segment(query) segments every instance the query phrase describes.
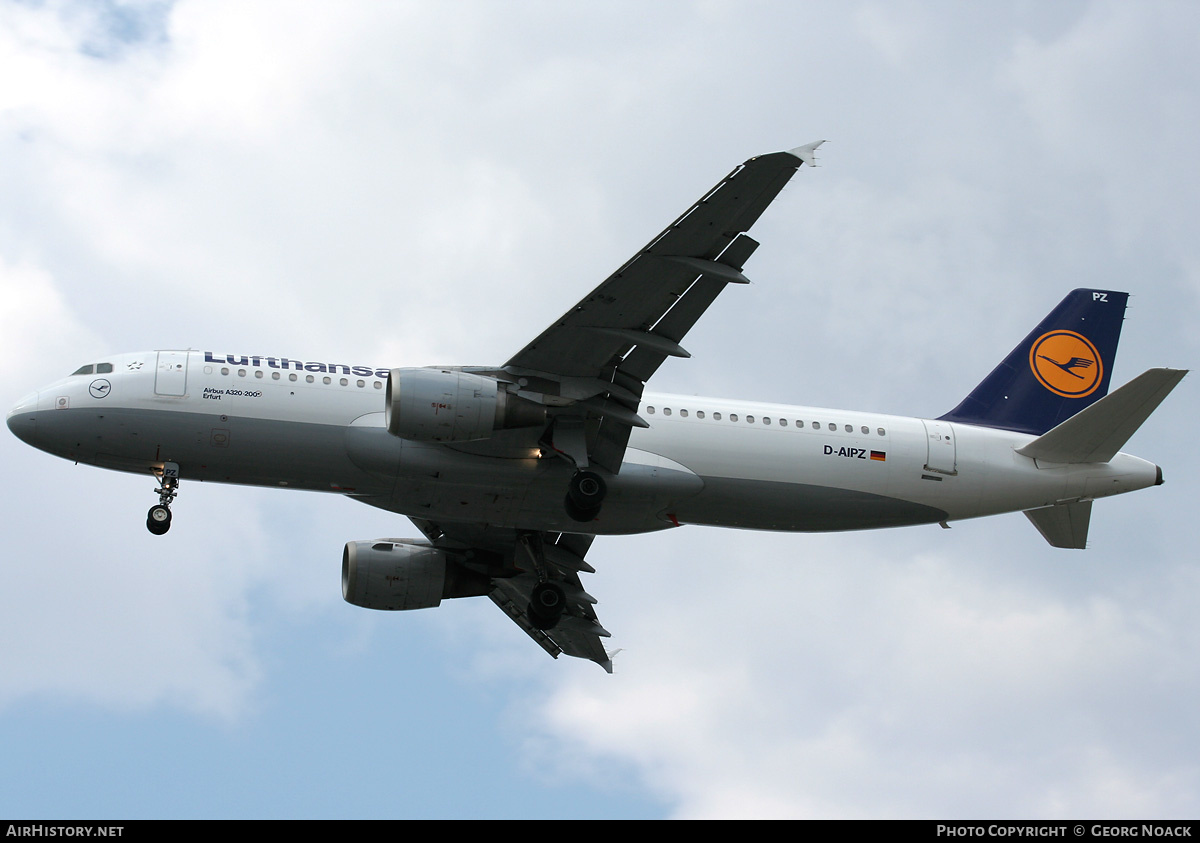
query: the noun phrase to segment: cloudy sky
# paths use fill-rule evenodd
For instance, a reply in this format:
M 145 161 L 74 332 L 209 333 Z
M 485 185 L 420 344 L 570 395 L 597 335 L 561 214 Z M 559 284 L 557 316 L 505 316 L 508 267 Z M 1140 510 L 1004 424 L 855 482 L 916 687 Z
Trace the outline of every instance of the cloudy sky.
M 307 359 L 352 358 L 386 366 L 505 361 L 744 158 L 826 137 L 820 169 L 801 171 L 752 232 L 764 244 L 745 269 L 755 284 L 728 291 L 687 338 L 692 359 L 667 363 L 652 388 L 927 416 L 947 412 L 1073 286 L 1131 292 L 1114 385 L 1152 366 L 1196 367 L 1200 284 L 1200 62 L 1200 10 L 1192 3 L 780 3 L 0 2 L 0 399 L 7 403 L 105 353 L 154 348 L 275 349 Z M 145 532 L 152 480 L 68 464 L 0 435 L 4 540 L 0 560 L 0 815 L 59 817 L 1193 817 L 1200 813 L 1200 569 L 1196 562 L 1196 384 L 1188 378 L 1127 446 L 1164 467 L 1167 485 L 1095 504 L 1087 552 L 1052 550 L 1021 515 L 877 533 L 784 536 L 696 528 L 595 542 L 588 587 L 619 652 L 613 677 L 588 662 L 549 659 L 484 599 L 406 615 L 364 612 L 341 601 L 338 573 L 345 540 L 416 534 L 406 520 L 331 496 L 184 483 L 168 537 Z

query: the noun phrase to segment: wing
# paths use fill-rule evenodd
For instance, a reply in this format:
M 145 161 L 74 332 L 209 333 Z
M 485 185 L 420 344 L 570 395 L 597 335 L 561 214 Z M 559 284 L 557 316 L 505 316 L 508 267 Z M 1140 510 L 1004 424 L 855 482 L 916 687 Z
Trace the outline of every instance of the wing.
M 558 408 L 548 442 L 582 468 L 594 463 L 615 474 L 619 469 L 632 426 L 648 426 L 636 413 L 644 385 L 668 356 L 689 357 L 679 342 L 728 283 L 749 283 L 741 268 L 759 244 L 745 234 L 804 162 L 815 166 L 814 152 L 822 140 L 792 150 L 755 157 L 739 166 L 600 285 L 507 362 L 503 371 L 522 382 L 521 396 Z
M 492 576 L 488 596 L 528 635 L 554 658 L 562 654 L 593 661 L 612 673 L 612 661 L 600 640 L 610 635 L 599 623 L 593 607 L 597 601 L 583 589 L 579 573 L 594 573 L 594 569 L 583 559 L 594 538 L 589 535 L 527 532 L 472 524 L 439 524 L 419 518 L 410 518 L 435 546 L 459 554 L 477 555 Z M 535 626 L 529 613 L 534 587 L 541 581 L 556 583 L 567 599 L 562 614 L 552 629 L 542 630 Z
M 752 158 L 738 167 L 600 285 L 506 363 L 501 372 L 480 370 L 510 383 L 518 396 L 545 405 L 552 423 L 539 440 L 581 468 L 594 464 L 614 474 L 619 471 L 632 427 L 649 425 L 636 414 L 644 385 L 668 356 L 688 357 L 680 341 L 728 283 L 748 283 L 741 268 L 759 244 L 745 234 L 804 162 L 815 166 L 814 152 L 824 140 L 791 150 Z M 430 542 L 462 558 L 470 568 L 489 577 L 488 595 L 510 618 L 553 657 L 563 654 L 595 661 L 611 673 L 613 664 L 600 639 L 609 637 L 592 610 L 596 600 L 584 591 L 578 574 L 595 572 L 583 559 L 594 538 L 590 535 L 525 531 L 468 523 L 439 524 L 413 517 Z M 558 621 L 538 624 L 536 604 L 547 587 L 566 600 Z

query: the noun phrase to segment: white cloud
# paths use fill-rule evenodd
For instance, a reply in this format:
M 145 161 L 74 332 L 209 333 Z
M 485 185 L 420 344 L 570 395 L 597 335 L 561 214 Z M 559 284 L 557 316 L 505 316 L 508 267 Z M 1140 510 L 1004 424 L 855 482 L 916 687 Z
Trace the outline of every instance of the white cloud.
M 1127 689 L 1157 687 L 1167 675 L 1175 693 L 1191 694 L 1195 685 L 1180 670 L 1196 642 L 1174 631 L 1194 626 L 1180 607 L 1149 622 L 1140 609 L 1105 593 L 1051 588 L 1028 567 L 913 550 L 938 535 L 925 527 L 897 541 L 872 537 L 751 537 L 708 533 L 705 561 L 690 560 L 680 548 L 645 566 L 669 566 L 671 577 L 651 577 L 644 590 L 660 596 L 633 618 L 626 603 L 620 627 L 635 652 L 617 662 L 619 681 L 570 678 L 544 705 L 548 730 L 586 756 L 634 762 L 644 784 L 688 817 L 743 816 L 1158 816 L 1178 809 L 1199 774 L 1185 747 L 1169 748 L 1171 726 L 1154 722 L 1153 705 Z M 1008 530 L 1029 530 L 1028 526 L 1010 519 Z M 803 552 L 804 561 L 779 558 Z M 972 545 L 957 541 L 955 553 Z
M 98 339 L 72 310 L 46 270 L 33 264 L 24 262 L 9 264 L 0 254 L 0 298 L 4 303 L 0 313 L 0 357 L 9 363 L 0 376 L 0 382 L 6 391 L 31 390 L 32 385 L 16 383 L 28 373 L 54 371 L 50 366 L 56 361 L 61 372 L 86 350 L 94 352 Z

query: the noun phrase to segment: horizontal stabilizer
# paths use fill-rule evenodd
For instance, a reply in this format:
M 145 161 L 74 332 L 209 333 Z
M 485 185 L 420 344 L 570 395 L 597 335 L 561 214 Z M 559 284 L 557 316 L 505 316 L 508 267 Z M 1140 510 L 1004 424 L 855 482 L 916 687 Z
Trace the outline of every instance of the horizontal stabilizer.
M 1107 462 L 1114 456 L 1186 374 L 1188 370 L 1159 368 L 1149 370 L 1021 448 L 1016 452 L 1046 463 L 1080 463 Z
M 1090 520 L 1092 501 L 1088 500 L 1024 511 L 1024 513 L 1050 545 L 1061 548 L 1078 549 L 1085 549 Z

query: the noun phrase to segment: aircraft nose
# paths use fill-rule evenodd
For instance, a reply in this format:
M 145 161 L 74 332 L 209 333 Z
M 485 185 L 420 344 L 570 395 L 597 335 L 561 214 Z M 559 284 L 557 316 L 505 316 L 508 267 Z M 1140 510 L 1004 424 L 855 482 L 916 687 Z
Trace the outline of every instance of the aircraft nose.
M 17 403 L 7 415 L 7 424 L 12 433 L 27 444 L 34 445 L 36 433 L 36 415 L 38 403 L 38 393 L 35 392 L 27 396 Z

